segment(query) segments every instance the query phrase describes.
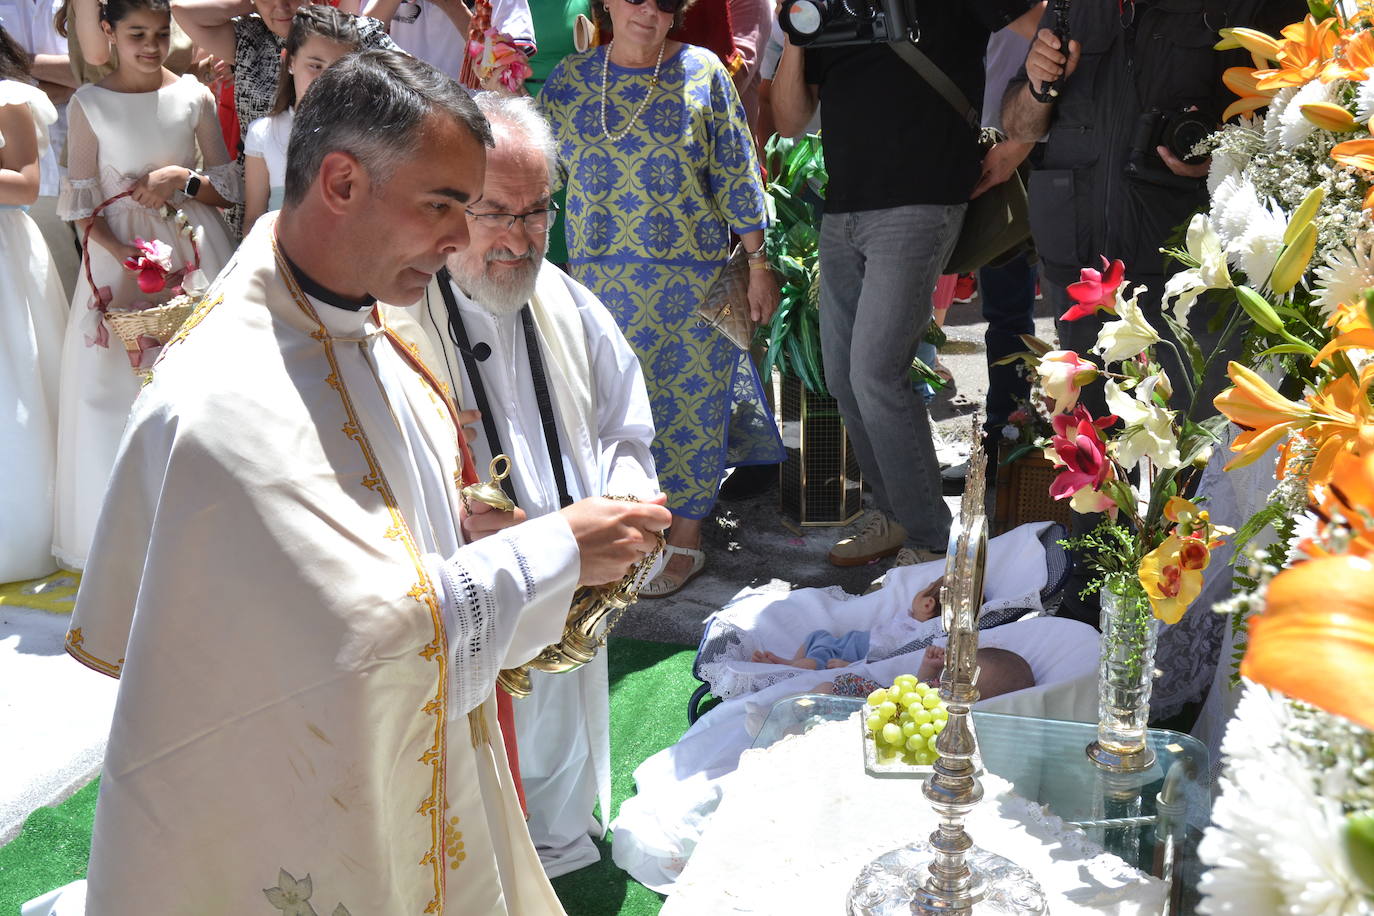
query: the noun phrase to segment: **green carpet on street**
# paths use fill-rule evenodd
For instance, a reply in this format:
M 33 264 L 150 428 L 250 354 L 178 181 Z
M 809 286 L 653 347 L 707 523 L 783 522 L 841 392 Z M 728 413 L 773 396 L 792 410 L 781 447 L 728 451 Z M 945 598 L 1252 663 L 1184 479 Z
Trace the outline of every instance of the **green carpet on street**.
M 694 650 L 682 646 L 617 638 L 610 643 L 612 770 L 612 812 L 617 812 L 623 800 L 633 794 L 633 770 L 649 756 L 673 743 L 686 730 L 686 703 L 697 684 L 690 674 Z M 15 916 L 23 902 L 85 875 L 98 783 L 96 779 L 58 806 L 33 812 L 16 838 L 0 850 L 0 916 Z M 611 862 L 609 843 L 600 843 L 602 862 L 554 880 L 556 890 L 570 916 L 650 916 L 659 912 L 663 898 L 634 881 Z

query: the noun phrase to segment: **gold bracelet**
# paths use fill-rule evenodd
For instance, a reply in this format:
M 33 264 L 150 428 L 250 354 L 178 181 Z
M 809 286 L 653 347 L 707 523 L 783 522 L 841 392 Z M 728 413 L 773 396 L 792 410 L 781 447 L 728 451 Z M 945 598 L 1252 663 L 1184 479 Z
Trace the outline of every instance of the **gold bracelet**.
M 749 270 L 769 270 L 771 267 L 770 263 L 765 259 L 750 259 L 748 264 Z

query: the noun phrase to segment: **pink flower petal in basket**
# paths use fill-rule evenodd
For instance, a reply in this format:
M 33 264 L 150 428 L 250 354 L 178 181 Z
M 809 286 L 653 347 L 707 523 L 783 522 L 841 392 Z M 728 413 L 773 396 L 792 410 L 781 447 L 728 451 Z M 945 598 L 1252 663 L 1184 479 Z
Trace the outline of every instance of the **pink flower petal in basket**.
M 166 287 L 166 276 L 162 270 L 156 266 L 149 266 L 138 272 L 138 283 L 140 290 L 146 294 L 161 292 Z

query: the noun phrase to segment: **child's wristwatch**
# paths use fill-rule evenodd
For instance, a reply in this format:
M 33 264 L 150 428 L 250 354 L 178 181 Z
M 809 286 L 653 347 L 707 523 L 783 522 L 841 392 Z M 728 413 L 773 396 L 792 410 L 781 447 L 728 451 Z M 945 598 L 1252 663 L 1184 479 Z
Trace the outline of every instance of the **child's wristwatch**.
M 183 192 L 187 198 L 195 198 L 199 191 L 202 183 L 201 177 L 193 171 L 191 171 L 184 187 Z

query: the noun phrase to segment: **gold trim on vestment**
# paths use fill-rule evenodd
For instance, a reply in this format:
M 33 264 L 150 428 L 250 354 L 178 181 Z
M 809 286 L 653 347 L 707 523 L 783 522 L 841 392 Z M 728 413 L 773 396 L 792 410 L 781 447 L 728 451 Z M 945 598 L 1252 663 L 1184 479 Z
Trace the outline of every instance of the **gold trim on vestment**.
M 325 380 L 339 395 L 348 420 L 343 429 L 348 437 L 358 443 L 370 471 L 363 484 L 380 495 L 392 519 L 392 525 L 381 534 L 384 540 L 399 540 L 406 548 L 420 581 L 406 594 L 428 607 L 436 636 L 419 654 L 426 659 L 436 663 L 438 686 L 436 696 L 422 707 L 421 713 L 435 716 L 434 744 L 421 755 L 419 762 L 431 768 L 431 794 L 423 800 L 417 810 L 418 815 L 430 817 L 432 846 L 417 864 L 431 867 L 436 895 L 422 911 L 427 914 L 443 914 L 445 894 L 446 831 L 443 816 L 448 807 L 445 784 L 446 763 L 447 639 L 441 609 L 412 533 L 404 519 L 392 490 L 369 443 L 342 378 L 328 330 L 299 286 L 278 245 L 274 230 L 271 243 L 280 274 L 296 306 L 319 327 L 310 335 L 321 342 L 331 370 Z
M 82 647 L 84 640 L 84 636 L 80 627 L 75 627 L 68 631 L 65 637 L 65 649 L 73 658 L 95 671 L 119 679 L 125 659 L 121 658 L 116 662 L 112 663 L 99 658 L 85 651 Z
M 207 293 L 194 308 L 191 313 L 175 333 L 164 346 L 158 356 L 158 362 L 169 348 L 185 339 L 189 332 L 203 320 L 215 306 L 222 302 L 223 296 L 218 294 L 212 299 Z M 156 360 L 154 366 L 156 369 Z

